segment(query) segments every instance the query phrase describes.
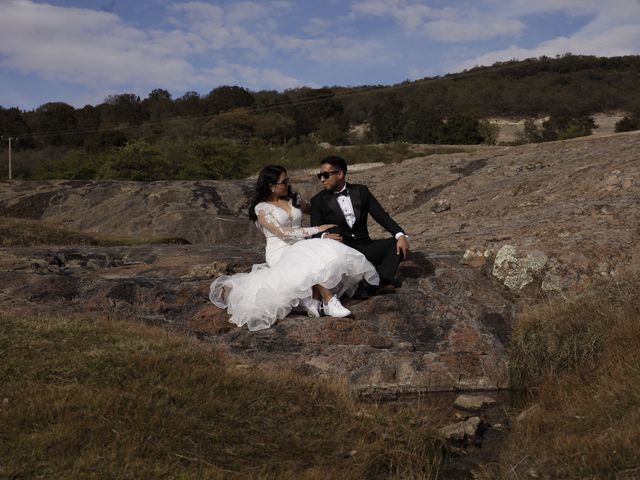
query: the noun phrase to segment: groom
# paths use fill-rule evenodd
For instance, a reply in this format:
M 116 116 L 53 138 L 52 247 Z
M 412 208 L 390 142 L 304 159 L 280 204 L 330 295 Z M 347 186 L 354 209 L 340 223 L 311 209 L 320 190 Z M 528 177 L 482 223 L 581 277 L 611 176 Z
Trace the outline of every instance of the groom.
M 400 261 L 407 256 L 409 249 L 407 237 L 403 230 L 386 212 L 365 185 L 346 183 L 347 164 L 343 158 L 336 156 L 328 156 L 321 161 L 320 171 L 317 175 L 325 189 L 311 199 L 311 225 L 335 224 L 335 227 L 323 233 L 322 237 L 340 241 L 362 253 L 376 268 L 380 277 L 380 288 L 400 288 L 401 282 L 395 277 Z M 393 236 L 382 240 L 373 240 L 369 237 L 367 222 L 369 214 Z M 353 298 L 365 298 L 376 290 L 372 287 L 367 288 L 359 288 Z

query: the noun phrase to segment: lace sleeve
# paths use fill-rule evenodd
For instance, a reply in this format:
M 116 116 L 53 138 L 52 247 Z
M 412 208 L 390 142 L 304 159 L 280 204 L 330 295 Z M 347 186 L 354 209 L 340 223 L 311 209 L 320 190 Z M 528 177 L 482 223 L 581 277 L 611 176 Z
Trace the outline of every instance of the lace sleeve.
M 272 210 L 263 204 L 258 204 L 255 209 L 259 225 L 274 235 L 280 238 L 299 239 L 313 236 L 318 233 L 319 229 L 318 227 L 296 227 L 284 226 L 279 223 L 273 214 Z

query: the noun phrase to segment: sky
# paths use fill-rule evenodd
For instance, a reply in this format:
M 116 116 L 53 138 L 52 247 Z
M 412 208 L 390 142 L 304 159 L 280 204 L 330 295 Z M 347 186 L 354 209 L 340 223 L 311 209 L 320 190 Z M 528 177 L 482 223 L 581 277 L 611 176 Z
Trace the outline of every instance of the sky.
M 77 107 L 102 103 L 110 94 L 133 93 L 144 99 L 153 88 L 166 89 L 176 98 L 191 90 L 203 95 L 222 85 L 236 85 L 252 90 L 283 90 L 299 87 L 385 85 L 450 73 L 502 61 L 568 53 L 604 56 L 640 54 L 640 0 L 271 0 L 249 1 L 219 0 L 0 0 L 0 106 L 29 110 L 51 101 L 62 101 Z

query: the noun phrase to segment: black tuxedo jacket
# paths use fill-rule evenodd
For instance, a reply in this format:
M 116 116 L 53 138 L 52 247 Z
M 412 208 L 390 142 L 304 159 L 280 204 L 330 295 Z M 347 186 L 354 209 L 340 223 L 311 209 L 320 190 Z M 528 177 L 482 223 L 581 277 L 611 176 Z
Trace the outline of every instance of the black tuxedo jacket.
M 327 232 L 332 233 L 339 233 L 342 237 L 345 244 L 362 243 L 370 241 L 367 224 L 369 214 L 384 228 L 394 236 L 398 233 L 405 233 L 398 224 L 392 219 L 365 185 L 347 183 L 347 187 L 354 211 L 356 220 L 354 226 L 350 228 L 338 203 L 336 195 L 331 191 L 323 190 L 311 199 L 311 226 L 319 226 L 325 224 L 336 224 L 337 226 Z

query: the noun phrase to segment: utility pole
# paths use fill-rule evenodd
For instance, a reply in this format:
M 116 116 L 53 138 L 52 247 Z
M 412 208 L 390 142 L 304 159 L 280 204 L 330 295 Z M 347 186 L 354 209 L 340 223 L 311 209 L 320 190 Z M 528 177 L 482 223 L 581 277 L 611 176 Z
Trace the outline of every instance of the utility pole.
M 10 136 L 2 136 L 0 138 L 9 140 L 8 141 L 8 179 L 12 181 L 12 140 L 14 140 L 14 138 Z

